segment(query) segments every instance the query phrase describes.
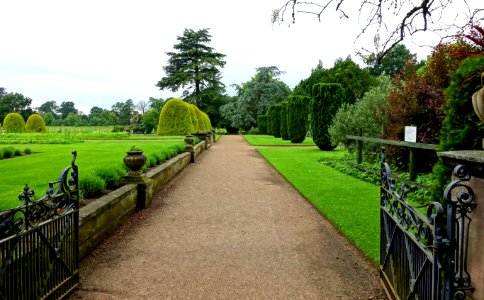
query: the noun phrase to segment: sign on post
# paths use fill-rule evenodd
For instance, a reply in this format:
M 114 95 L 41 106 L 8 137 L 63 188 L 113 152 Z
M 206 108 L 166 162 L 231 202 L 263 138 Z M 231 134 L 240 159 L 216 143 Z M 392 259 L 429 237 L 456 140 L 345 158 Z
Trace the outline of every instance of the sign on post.
M 414 142 L 414 144 L 417 140 L 417 130 L 416 126 L 405 126 L 405 136 L 404 140 L 407 142 Z

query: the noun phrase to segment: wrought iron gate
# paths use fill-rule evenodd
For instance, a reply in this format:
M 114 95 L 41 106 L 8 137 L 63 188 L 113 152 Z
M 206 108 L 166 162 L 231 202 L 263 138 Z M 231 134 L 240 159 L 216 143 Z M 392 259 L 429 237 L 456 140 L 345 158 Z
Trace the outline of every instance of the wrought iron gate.
M 469 215 L 475 207 L 474 194 L 471 188 L 463 183 L 470 179 L 470 175 L 463 166 L 456 166 L 453 174 L 457 178 L 448 185 L 444 193 L 446 204 L 445 211 L 441 203 L 434 202 L 418 207 L 414 207 L 405 202 L 406 189 L 403 183 L 398 189 L 389 167 L 385 160 L 384 150 L 382 148 L 380 222 L 381 231 L 380 238 L 380 278 L 388 297 L 392 299 L 464 299 L 467 291 L 472 291 L 471 279 L 467 269 L 467 246 L 471 219 Z
M 75 163 L 76 153 L 74 150 L 71 166 L 66 167 L 59 176 L 58 180 L 51 182 L 45 196 L 37 201 L 33 200 L 34 192 L 26 185 L 19 198 L 24 203 L 16 208 L 0 212 L 0 299 L 57 299 L 62 298 L 75 288 L 79 281 L 78 218 L 78 202 L 79 198 L 78 181 L 78 169 Z

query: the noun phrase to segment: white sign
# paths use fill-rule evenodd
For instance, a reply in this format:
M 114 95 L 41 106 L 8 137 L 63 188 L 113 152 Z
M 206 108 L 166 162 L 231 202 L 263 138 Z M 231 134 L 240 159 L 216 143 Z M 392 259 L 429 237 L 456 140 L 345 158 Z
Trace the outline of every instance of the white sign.
M 405 126 L 405 139 L 403 139 L 407 142 L 416 142 L 417 134 L 417 127 L 413 126 Z

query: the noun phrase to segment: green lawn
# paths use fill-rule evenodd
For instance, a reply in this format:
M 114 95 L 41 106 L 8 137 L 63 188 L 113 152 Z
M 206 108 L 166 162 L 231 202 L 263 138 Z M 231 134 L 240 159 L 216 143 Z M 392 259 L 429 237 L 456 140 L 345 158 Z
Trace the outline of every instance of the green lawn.
M 313 148 L 261 148 L 256 150 L 276 169 L 307 199 L 350 240 L 372 260 L 378 265 L 379 259 L 379 187 L 341 173 L 317 162 L 322 156 L 329 157 L 343 155 L 343 151 L 324 152 Z
M 282 140 L 282 138 L 276 138 L 270 135 L 243 135 L 243 136 L 247 142 L 251 145 L 256 146 L 315 146 L 315 144 L 312 139 L 313 138 L 306 137 L 304 141 L 301 143 L 291 143 L 290 141 L 286 140 Z
M 20 204 L 18 200 L 18 195 L 22 190 L 26 183 L 35 191 L 37 196 L 39 197 L 44 195 L 50 181 L 56 180 L 60 173 L 66 166 L 70 165 L 72 155 L 71 154 L 72 150 L 76 150 L 78 154 L 76 162 L 79 168 L 79 172 L 80 180 L 86 174 L 88 174 L 99 166 L 114 166 L 118 164 L 123 164 L 123 158 L 126 152 L 134 145 L 144 150 L 144 154 L 148 156 L 165 148 L 176 145 L 184 148 L 185 142 L 153 141 L 100 141 L 96 142 L 88 142 L 73 144 L 62 144 L 58 145 L 50 144 L 12 145 L 14 147 L 22 150 L 26 147 L 30 148 L 33 153 L 31 155 L 0 160 L 0 209 L 16 206 Z

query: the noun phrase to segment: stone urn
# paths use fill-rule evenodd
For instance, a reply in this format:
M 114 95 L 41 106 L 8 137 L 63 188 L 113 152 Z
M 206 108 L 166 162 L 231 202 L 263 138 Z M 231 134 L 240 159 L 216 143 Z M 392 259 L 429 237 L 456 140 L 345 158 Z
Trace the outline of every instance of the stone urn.
M 472 104 L 475 112 L 479 119 L 484 122 L 484 87 L 481 88 L 481 89 L 476 92 L 472 95 Z
M 184 139 L 185 143 L 188 145 L 193 145 L 194 141 L 194 136 L 192 135 L 187 135 Z
M 132 150 L 126 152 L 126 155 L 123 160 L 125 165 L 132 171 L 135 172 L 141 170 L 147 159 L 142 150 Z

